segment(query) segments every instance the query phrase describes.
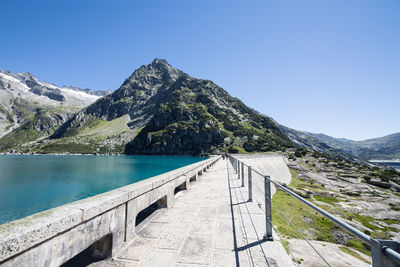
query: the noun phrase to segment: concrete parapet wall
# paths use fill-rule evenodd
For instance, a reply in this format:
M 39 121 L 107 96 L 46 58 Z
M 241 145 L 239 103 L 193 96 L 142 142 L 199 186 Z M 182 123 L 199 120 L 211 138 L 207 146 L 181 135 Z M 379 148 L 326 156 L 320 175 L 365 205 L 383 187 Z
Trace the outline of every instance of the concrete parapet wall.
M 135 236 L 136 216 L 144 209 L 155 203 L 163 207 L 169 207 L 173 205 L 175 188 L 185 183 L 187 190 L 191 181 L 196 181 L 203 172 L 221 158 L 219 156 L 211 158 L 129 185 L 111 191 L 32 215 L 0 226 L 0 266 L 58 266 L 66 262 L 105 236 L 110 235 L 111 245 L 109 252 L 111 256 L 128 240 Z
M 288 161 L 287 157 L 282 153 L 275 153 L 255 154 L 239 154 L 232 156 L 249 166 L 251 166 L 253 170 L 255 170 L 264 175 L 269 175 L 271 179 L 282 184 L 290 184 L 292 177 L 289 169 L 287 165 Z M 253 171 L 252 174 L 252 196 L 254 201 L 263 209 L 265 204 L 264 177 L 260 175 Z M 247 178 L 248 176 L 248 171 L 247 166 L 244 170 L 245 183 L 247 186 L 248 182 Z M 275 194 L 276 190 L 275 186 L 272 183 L 271 188 L 271 192 L 272 196 Z

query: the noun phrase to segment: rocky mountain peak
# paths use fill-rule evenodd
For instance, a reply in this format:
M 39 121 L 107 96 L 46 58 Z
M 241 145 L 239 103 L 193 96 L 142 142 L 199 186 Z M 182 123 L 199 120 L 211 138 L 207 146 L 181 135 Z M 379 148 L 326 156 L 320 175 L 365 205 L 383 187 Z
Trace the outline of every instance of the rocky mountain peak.
M 171 66 L 167 61 L 166 59 L 162 59 L 156 58 L 151 62 L 150 66 L 151 65 L 155 66 L 153 65 L 166 66 L 170 66 L 171 68 Z
M 146 65 L 142 65 L 139 69 L 135 70 L 131 76 L 125 80 L 121 87 L 114 93 L 118 98 L 125 97 L 136 96 L 133 98 L 143 98 L 147 99 L 155 95 L 160 87 L 174 83 L 174 82 L 185 73 L 179 70 L 174 68 L 164 59 L 154 59 L 150 64 Z
M 162 78 L 164 82 L 169 81 L 174 81 L 180 76 L 184 73 L 183 72 L 173 67 L 164 59 L 160 59 L 156 58 L 150 64 L 141 66 L 138 70 L 135 71 L 132 76 L 137 77 L 142 75 L 155 77 Z
M 28 72 L 20 72 L 15 74 L 17 78 L 23 82 L 29 81 L 33 82 L 37 82 L 38 80 L 34 75 Z

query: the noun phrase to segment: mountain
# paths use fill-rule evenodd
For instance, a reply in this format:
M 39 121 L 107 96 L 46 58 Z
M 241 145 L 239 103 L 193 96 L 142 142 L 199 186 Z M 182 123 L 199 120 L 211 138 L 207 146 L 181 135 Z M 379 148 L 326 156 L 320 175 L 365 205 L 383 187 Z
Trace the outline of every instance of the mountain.
M 338 138 L 339 140 L 348 141 L 353 141 L 353 140 L 345 138 Z
M 119 89 L 95 102 L 77 113 L 57 129 L 49 139 L 44 140 L 33 149 L 38 152 L 70 152 L 71 148 L 79 147 L 79 151 L 89 153 L 104 152 L 123 152 L 129 154 L 194 154 L 209 153 L 219 151 L 242 152 L 283 150 L 294 145 L 282 132 L 277 124 L 269 117 L 261 114 L 243 104 L 240 100 L 231 96 L 223 89 L 211 81 L 193 78 L 183 72 L 172 67 L 166 60 L 156 59 L 151 64 L 142 66 L 126 79 Z
M 46 137 L 81 109 L 91 104 L 101 97 L 99 95 L 110 93 L 107 91 L 94 92 L 90 90 L 86 89 L 81 90 L 77 87 L 71 88 L 64 87 L 60 88 L 50 83 L 39 81 L 36 77 L 29 73 L 15 73 L 0 71 L 0 151 L 7 150 L 24 143 L 30 142 L 42 137 Z
M 400 159 L 400 133 L 397 133 L 377 138 L 369 139 L 361 141 L 354 141 L 343 138 L 339 139 L 322 134 L 318 134 L 308 133 L 308 135 L 314 137 L 330 146 L 344 151 L 352 154 L 357 157 L 361 158 L 365 160 L 377 159 L 384 160 L 396 159 Z
M 327 153 L 343 158 L 351 160 L 356 160 L 356 157 L 352 154 L 336 147 L 330 145 L 314 136 L 310 133 L 289 128 L 285 126 L 280 125 L 282 132 L 289 137 L 292 142 L 298 146 L 314 150 L 323 153 Z
M 64 85 L 60 88 L 63 90 L 68 89 L 66 90 L 71 90 L 79 92 L 83 92 L 89 95 L 100 96 L 100 97 L 105 96 L 111 93 L 112 93 L 112 91 L 111 89 L 99 90 L 94 90 L 87 88 L 83 89 L 78 87 L 72 86 L 66 86 Z
M 301 147 L 313 149 L 319 152 L 332 154 L 344 158 L 352 160 L 359 159 L 366 161 L 375 159 L 380 160 L 385 160 L 400 159 L 400 133 L 391 134 L 387 136 L 360 141 L 355 141 L 344 138 L 335 138 L 324 134 L 318 133 L 318 134 L 309 132 L 296 130 L 280 125 L 282 132 L 290 138 L 292 142 Z
M 156 59 L 150 64 L 141 66 L 126 79 L 117 91 L 108 90 L 98 91 L 69 86 L 58 87 L 52 84 L 40 81 L 30 73 L 13 73 L 0 71 L 0 151 L 7 152 L 66 153 L 105 153 L 114 152 L 132 154 L 199 154 L 219 151 L 240 152 L 255 152 L 279 150 L 297 146 L 313 149 L 319 152 L 328 153 L 348 159 L 389 159 L 400 158 L 400 133 L 363 141 L 355 141 L 295 130 L 278 124 L 272 119 L 248 107 L 238 99 L 231 96 L 223 89 L 211 81 L 191 77 L 180 70 L 173 68 L 166 60 Z

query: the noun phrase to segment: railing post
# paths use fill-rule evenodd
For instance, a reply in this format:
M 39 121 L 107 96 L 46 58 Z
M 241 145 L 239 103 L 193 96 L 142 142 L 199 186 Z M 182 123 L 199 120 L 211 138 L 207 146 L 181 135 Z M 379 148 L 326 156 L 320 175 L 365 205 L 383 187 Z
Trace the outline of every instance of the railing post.
M 265 176 L 264 181 L 265 179 L 265 206 L 266 226 L 266 234 L 264 237 L 265 240 L 271 241 L 273 240 L 272 231 L 272 220 L 271 201 L 271 187 L 270 178 L 269 176 Z
M 249 200 L 247 201 L 251 202 L 252 200 L 252 167 L 250 166 L 248 166 L 248 192 Z
M 238 176 L 238 179 L 240 179 L 240 163 L 242 163 L 238 160 L 237 168 L 238 168 L 237 172 Z
M 397 263 L 391 258 L 386 255 L 385 251 L 388 247 L 398 253 L 399 251 L 400 253 L 400 243 L 392 240 L 379 240 L 373 239 L 370 244 L 371 248 L 372 264 L 373 267 L 392 267 L 399 266 L 399 258 L 397 258 Z
M 237 174 L 238 171 L 238 160 L 236 159 L 235 164 L 235 168 Z
M 241 166 L 241 171 L 242 181 L 242 185 L 240 186 L 244 187 L 244 164 L 242 161 Z

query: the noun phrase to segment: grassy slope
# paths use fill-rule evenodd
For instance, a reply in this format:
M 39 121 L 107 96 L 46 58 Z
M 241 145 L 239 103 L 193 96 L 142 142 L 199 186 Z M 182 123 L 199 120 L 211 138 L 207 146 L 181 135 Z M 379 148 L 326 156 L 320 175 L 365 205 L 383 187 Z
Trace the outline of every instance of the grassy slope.
M 36 140 L 37 139 L 42 135 L 33 129 L 33 123 L 31 118 L 30 120 L 25 123 L 10 133 L 1 138 L 0 139 L 0 151 L 5 151 L 14 147 L 17 145 Z
M 115 152 L 119 153 L 123 152 L 123 146 L 104 147 L 100 145 L 101 142 L 109 137 L 128 131 L 129 131 L 127 124 L 129 121 L 129 115 L 125 115 L 110 121 L 105 121 L 95 118 L 88 124 L 77 131 L 75 136 L 58 139 L 54 139 L 49 143 L 38 147 L 36 153 L 80 153 L 84 154 L 99 153 L 104 153 Z
M 39 103 L 32 103 L 22 99 L 14 104 L 16 109 L 20 114 L 18 119 L 22 121 L 20 126 L 1 138 L 0 139 L 0 151 L 3 152 L 13 150 L 20 152 L 30 152 L 28 147 L 21 148 L 21 145 L 37 140 L 39 138 L 47 136 L 53 132 L 62 123 L 61 118 L 63 116 L 69 116 L 73 113 L 78 111 L 78 108 L 74 108 L 61 106 L 50 106 L 44 105 L 40 106 Z M 7 115 L 11 117 L 11 114 Z
M 110 121 L 97 120 L 99 122 L 91 127 L 87 127 L 80 130 L 77 135 L 78 137 L 83 136 L 104 137 L 110 136 L 119 133 L 130 130 L 129 129 L 127 125 L 129 121 L 129 115 L 127 114 L 123 116 Z

